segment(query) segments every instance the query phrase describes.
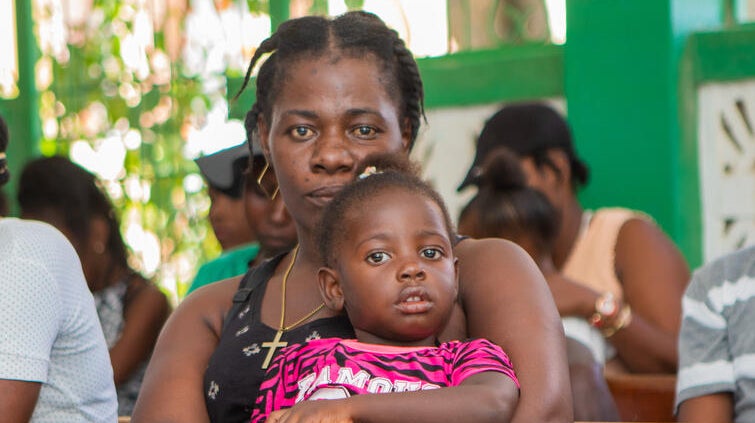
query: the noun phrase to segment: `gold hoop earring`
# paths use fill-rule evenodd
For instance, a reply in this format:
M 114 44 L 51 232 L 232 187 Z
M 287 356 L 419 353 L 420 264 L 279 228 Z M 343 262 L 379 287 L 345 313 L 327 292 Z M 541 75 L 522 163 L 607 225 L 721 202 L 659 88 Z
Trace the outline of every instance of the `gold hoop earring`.
M 273 191 L 271 195 L 269 191 L 262 183 L 263 180 L 266 175 L 268 170 L 270 169 L 269 162 L 266 160 L 263 168 L 256 180 L 258 185 L 265 195 L 271 200 L 275 199 L 279 191 L 279 186 L 276 185 L 275 189 Z

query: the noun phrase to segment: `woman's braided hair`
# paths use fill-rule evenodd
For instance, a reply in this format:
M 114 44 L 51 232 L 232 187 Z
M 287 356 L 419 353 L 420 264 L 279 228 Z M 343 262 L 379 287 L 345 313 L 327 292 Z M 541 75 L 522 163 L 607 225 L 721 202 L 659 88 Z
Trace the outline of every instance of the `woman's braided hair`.
M 317 16 L 308 16 L 290 20 L 281 24 L 277 31 L 261 43 L 250 61 L 244 81 L 235 98 L 239 97 L 248 84 L 253 70 L 262 56 L 271 53 L 260 67 L 256 81 L 256 101 L 246 115 L 245 124 L 248 135 L 257 130 L 257 121 L 261 113 L 265 120 L 271 115 L 272 105 L 285 80 L 285 72 L 295 61 L 335 53 L 343 53 L 357 58 L 372 55 L 382 64 L 384 73 L 389 76 L 386 89 L 392 98 L 400 98 L 401 111 L 400 120 L 408 119 L 411 126 L 411 147 L 416 139 L 421 122 L 424 118 L 424 91 L 416 61 L 396 31 L 388 28 L 382 20 L 373 14 L 361 11 L 352 11 L 331 19 Z

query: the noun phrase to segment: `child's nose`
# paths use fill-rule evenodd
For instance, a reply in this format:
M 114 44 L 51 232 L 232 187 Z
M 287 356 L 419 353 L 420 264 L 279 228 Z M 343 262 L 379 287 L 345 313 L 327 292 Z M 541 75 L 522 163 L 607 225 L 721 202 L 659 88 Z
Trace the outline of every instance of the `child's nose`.
M 406 282 L 424 279 L 425 275 L 425 271 L 417 260 L 411 260 L 406 262 L 402 268 L 400 273 L 399 278 L 402 282 Z

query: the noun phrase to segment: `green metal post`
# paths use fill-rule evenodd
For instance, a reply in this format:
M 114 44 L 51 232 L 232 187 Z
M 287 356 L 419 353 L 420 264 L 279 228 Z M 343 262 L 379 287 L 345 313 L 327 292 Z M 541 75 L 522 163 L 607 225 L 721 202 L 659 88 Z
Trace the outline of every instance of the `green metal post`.
M 276 31 L 279 25 L 289 19 L 290 15 L 290 0 L 270 0 L 269 8 L 269 12 L 271 21 L 271 27 L 272 31 Z
M 721 0 L 569 0 L 567 4 L 567 42 L 565 50 L 565 86 L 569 119 L 579 151 L 592 169 L 592 182 L 580 196 L 587 207 L 618 205 L 639 209 L 649 213 L 678 244 L 692 266 L 698 264 L 701 256 L 699 240 L 686 239 L 683 233 L 685 222 L 684 213 L 699 209 L 699 204 L 682 204 L 681 195 L 682 185 L 680 155 L 680 130 L 679 77 L 680 59 L 687 36 L 694 31 L 719 27 L 723 21 Z
M 31 1 L 25 0 L 15 1 L 16 11 L 17 43 L 19 74 L 19 94 L 17 98 L 10 100 L 0 100 L 0 112 L 8 124 L 10 135 L 10 142 L 7 154 L 11 176 L 11 181 L 5 188 L 5 193 L 11 205 L 11 214 L 17 214 L 17 205 L 15 199 L 17 180 L 20 170 L 29 159 L 39 154 L 39 144 L 41 132 L 40 118 L 38 112 L 38 95 L 35 84 L 34 69 L 35 63 L 39 54 L 34 37 L 31 5 Z

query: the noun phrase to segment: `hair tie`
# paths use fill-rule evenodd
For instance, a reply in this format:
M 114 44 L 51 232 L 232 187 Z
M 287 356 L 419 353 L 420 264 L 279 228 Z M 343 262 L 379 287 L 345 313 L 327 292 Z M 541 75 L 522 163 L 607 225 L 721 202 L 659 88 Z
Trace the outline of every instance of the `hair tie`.
M 382 173 L 383 172 L 377 170 L 376 166 L 369 166 L 364 169 L 364 170 L 358 177 L 360 180 L 376 174 Z

